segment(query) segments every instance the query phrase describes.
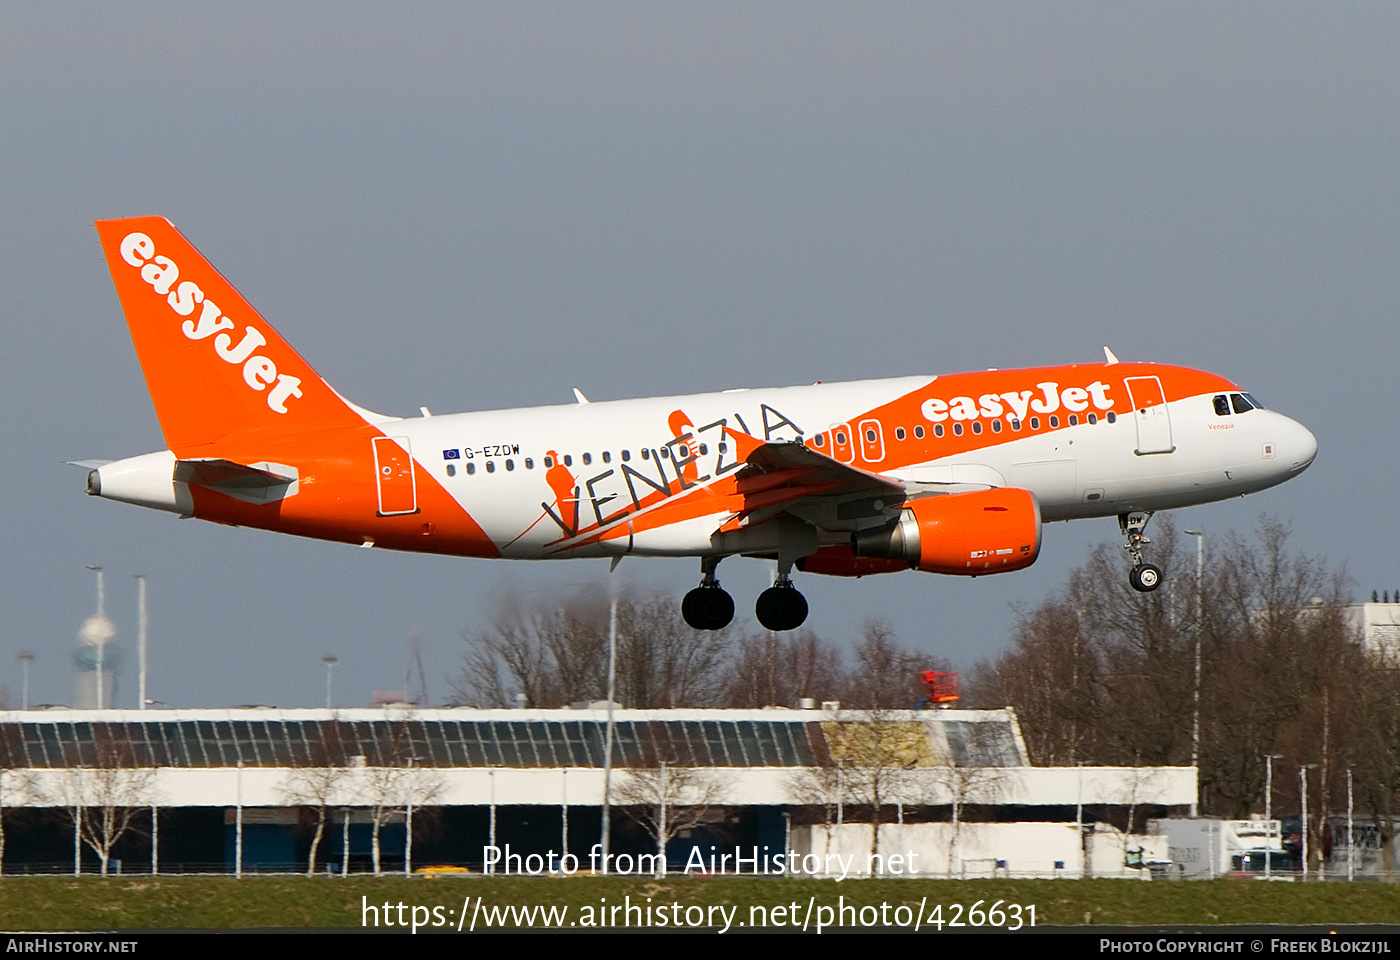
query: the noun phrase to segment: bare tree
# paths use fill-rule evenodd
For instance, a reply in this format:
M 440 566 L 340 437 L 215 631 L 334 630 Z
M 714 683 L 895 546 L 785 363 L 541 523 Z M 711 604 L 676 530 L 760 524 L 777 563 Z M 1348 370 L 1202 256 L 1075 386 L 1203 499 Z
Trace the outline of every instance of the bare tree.
M 832 842 L 832 829 L 837 817 L 838 806 L 845 802 L 845 785 L 840 766 L 829 756 L 824 756 L 815 766 L 800 769 L 788 774 L 785 785 L 788 793 L 797 803 L 807 807 L 815 807 L 820 810 L 828 850 Z
M 914 796 L 914 780 L 911 774 L 922 763 L 927 763 L 930 755 L 926 725 L 922 721 L 898 718 L 887 711 L 869 711 L 863 717 L 822 723 L 832 762 L 839 772 L 840 798 L 843 803 L 849 801 L 869 810 L 871 836 L 870 855 L 879 855 L 879 836 L 886 804 L 901 802 Z
M 1008 772 L 1002 764 L 1000 730 L 999 725 L 978 721 L 945 722 L 941 725 L 948 741 L 946 752 L 940 751 L 933 764 L 920 770 L 919 777 L 933 787 L 932 793 L 942 793 L 948 797 L 951 830 L 949 839 L 948 868 L 949 877 L 955 874 L 959 856 L 959 845 L 966 820 L 964 810 L 969 804 L 995 804 L 999 802 Z
M 1164 569 L 1165 582 L 1157 592 L 1142 595 L 1126 586 L 1117 547 L 1099 547 L 1071 577 L 1063 593 L 1020 617 L 1013 648 L 993 663 L 980 664 L 967 688 L 972 706 L 1016 706 L 1033 762 L 1171 765 L 1198 761 L 1202 809 L 1239 818 L 1262 808 L 1266 754 L 1282 754 L 1295 763 L 1318 763 L 1317 831 L 1349 765 L 1355 765 L 1366 725 L 1355 718 L 1359 703 L 1366 700 L 1357 631 L 1348 619 L 1346 579 L 1320 561 L 1289 551 L 1287 527 L 1265 517 L 1253 538 L 1218 536 L 1197 579 L 1195 556 L 1185 556 L 1170 517 L 1161 517 L 1154 535 L 1154 561 Z M 1297 788 L 1292 778 L 1276 778 L 1276 801 L 1297 803 Z M 1195 665 L 1198 650 L 1201 664 L 1199 687 Z
M 389 724 L 387 741 L 380 739 L 377 756 L 367 759 L 367 765 L 359 772 L 357 800 L 368 808 L 372 826 L 372 859 L 374 875 L 379 876 L 382 871 L 380 835 L 382 827 L 410 809 L 433 805 L 438 802 L 446 785 L 437 771 L 422 764 L 426 758 L 414 756 L 411 733 L 412 716 L 407 716 Z M 406 833 L 406 859 L 411 837 Z
M 795 706 L 800 699 L 809 697 L 819 701 L 839 700 L 848 684 L 839 648 L 808 630 L 782 634 L 769 632 L 739 638 L 731 660 L 726 683 L 725 703 L 731 707 Z
M 353 796 L 353 772 L 348 751 L 340 735 L 340 721 L 333 715 L 331 721 L 320 725 L 321 738 L 312 747 L 305 765 L 298 764 L 289 771 L 279 788 L 287 804 L 310 808 L 316 818 L 309 849 L 307 875 L 314 876 L 319 848 L 331 808 L 346 802 Z
M 669 841 L 683 832 L 722 819 L 724 812 L 720 805 L 729 787 L 729 781 L 714 771 L 663 762 L 654 767 L 631 769 L 614 790 L 626 814 L 650 834 L 656 843 L 655 871 L 658 878 L 666 874 L 666 848 Z
M 532 607 L 509 601 L 491 631 L 470 637 L 464 667 L 452 687 L 457 701 L 482 706 L 513 706 L 518 692 L 534 706 L 560 706 L 605 696 L 608 652 L 608 606 L 595 595 L 575 599 L 561 608 Z M 671 597 L 623 598 L 619 600 L 617 618 L 618 656 L 617 697 L 630 706 L 642 708 L 711 705 L 721 701 L 731 639 L 731 631 L 696 631 L 682 624 Z
M 1356 731 L 1355 758 L 1357 768 L 1355 782 L 1359 794 L 1376 819 L 1382 867 L 1387 880 L 1395 880 L 1395 818 L 1400 790 L 1400 656 L 1391 651 L 1374 650 L 1368 652 L 1361 679 L 1351 702 L 1352 715 L 1351 726 Z
M 106 724 L 93 724 L 94 741 L 93 746 L 94 765 L 71 767 L 60 781 L 64 807 L 72 823 L 76 819 L 79 837 L 100 859 L 102 876 L 107 876 L 112 849 L 148 810 L 154 799 L 155 769 L 139 765 L 127 742 L 108 730 Z
M 841 702 L 844 707 L 873 710 L 909 709 L 926 694 L 921 679 L 922 671 L 928 669 L 947 669 L 946 662 L 914 651 L 904 646 L 886 620 L 868 617 L 862 624 L 860 637 L 854 650 L 855 666 L 848 678 Z

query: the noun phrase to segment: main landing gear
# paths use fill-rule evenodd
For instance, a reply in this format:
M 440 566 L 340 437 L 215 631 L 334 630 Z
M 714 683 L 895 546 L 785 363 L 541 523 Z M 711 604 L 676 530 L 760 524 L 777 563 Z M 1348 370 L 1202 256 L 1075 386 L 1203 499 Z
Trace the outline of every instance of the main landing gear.
M 700 585 L 686 594 L 681 605 L 682 615 L 687 624 L 696 630 L 718 630 L 724 628 L 732 621 L 735 609 L 733 598 L 721 588 L 715 576 L 715 570 L 719 561 L 718 557 L 710 558 L 702 558 L 702 579 Z
M 732 621 L 735 609 L 733 598 L 721 588 L 714 574 L 720 558 L 702 558 L 702 579 L 700 585 L 686 594 L 681 605 L 682 616 L 689 626 L 698 630 L 720 630 Z M 796 629 L 806 620 L 809 606 L 802 594 L 793 586 L 789 575 L 790 563 L 786 569 L 780 569 L 774 585 L 761 593 L 755 605 L 755 616 L 765 629 L 776 632 Z
M 773 586 L 762 592 L 758 597 L 755 608 L 756 618 L 765 629 L 776 632 L 796 629 L 804 622 L 808 614 L 808 605 L 804 597 L 792 584 L 788 574 L 784 573 L 779 575 Z
M 1154 565 L 1143 561 L 1142 546 L 1151 542 L 1142 534 L 1153 512 L 1141 511 L 1119 515 L 1118 519 L 1121 531 L 1127 536 L 1124 548 L 1128 553 L 1133 564 L 1129 572 L 1129 585 L 1135 590 L 1141 592 L 1153 592 L 1161 584 L 1162 570 Z

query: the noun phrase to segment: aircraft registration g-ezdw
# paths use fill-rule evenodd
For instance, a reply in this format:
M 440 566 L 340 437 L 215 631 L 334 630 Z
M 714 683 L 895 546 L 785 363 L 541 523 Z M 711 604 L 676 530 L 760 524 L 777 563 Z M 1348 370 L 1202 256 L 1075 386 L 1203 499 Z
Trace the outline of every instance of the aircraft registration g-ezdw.
M 696 629 L 720 629 L 732 620 L 735 603 L 714 576 L 722 558 L 739 555 L 776 561 L 775 581 L 757 597 L 756 618 L 770 631 L 796 629 L 807 617 L 807 602 L 792 583 L 791 571 L 852 577 L 905 570 L 975 576 L 1019 570 L 1036 562 L 1045 522 L 1117 516 L 1131 561 L 1130 584 L 1143 592 L 1157 587 L 1161 570 L 1143 560 L 1144 529 L 1153 512 L 1237 497 L 1276 485 L 1304 471 L 1316 454 L 1315 436 L 1221 376 L 1179 366 L 1120 362 L 1105 348 L 1106 362 L 590 403 L 579 391 L 570 405 L 405 418 L 377 415 L 344 399 L 321 378 L 166 219 L 147 217 L 97 222 L 96 226 L 169 449 L 112 462 L 87 461 L 89 494 L 222 523 L 393 550 L 511 559 L 654 556 L 699 558 L 702 579 L 681 603 L 684 620 Z

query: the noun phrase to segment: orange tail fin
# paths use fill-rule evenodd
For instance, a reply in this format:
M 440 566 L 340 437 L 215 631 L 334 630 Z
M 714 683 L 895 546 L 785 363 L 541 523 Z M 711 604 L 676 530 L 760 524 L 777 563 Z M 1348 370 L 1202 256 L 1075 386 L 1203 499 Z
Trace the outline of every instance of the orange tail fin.
M 363 425 L 364 420 L 338 396 L 176 229 L 163 217 L 144 217 L 95 223 L 167 444 L 180 457 L 191 456 L 197 449 L 232 434 L 296 432 Z

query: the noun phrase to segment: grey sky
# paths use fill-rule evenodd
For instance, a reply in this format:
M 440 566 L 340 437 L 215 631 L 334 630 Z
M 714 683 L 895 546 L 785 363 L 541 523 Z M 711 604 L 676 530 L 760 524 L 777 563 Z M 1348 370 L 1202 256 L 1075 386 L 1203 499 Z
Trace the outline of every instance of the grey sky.
M 409 635 L 420 633 L 435 701 L 459 658 L 461 632 L 482 626 L 505 591 L 539 603 L 603 580 L 605 563 L 507 564 L 380 553 L 210 525 L 88 499 L 73 458 L 129 456 L 164 446 L 91 223 L 100 217 L 167 215 L 342 394 L 377 411 L 405 414 L 566 402 L 574 385 L 594 399 L 1098 359 L 1106 342 L 1123 358 L 1186 363 L 1230 376 L 1319 436 L 1319 461 L 1299 480 L 1251 499 L 1184 511 L 1185 523 L 1216 537 L 1269 511 L 1293 523 L 1295 548 L 1345 564 L 1360 592 L 1400 586 L 1391 537 L 1393 371 L 1400 243 L 1400 9 L 1391 4 L 393 4 L 6 4 L 0 7 L 0 389 L 4 398 L 0 684 L 18 696 L 17 650 L 34 649 L 33 700 L 70 701 L 76 629 L 92 607 L 91 562 L 107 567 L 112 610 L 127 652 L 122 701 L 134 705 L 135 572 L 151 576 L 154 698 L 179 705 L 320 703 L 323 652 L 338 653 L 337 699 L 348 705 L 404 683 Z M 845 640 L 866 615 L 886 615 L 906 640 L 965 667 L 1005 646 L 1014 604 L 1033 605 L 1060 585 L 1091 543 L 1118 540 L 1112 520 L 1051 527 L 1038 566 L 1024 573 L 965 581 L 906 574 L 850 582 L 803 577 L 817 631 Z M 698 578 L 696 563 L 625 560 L 619 572 L 631 586 L 683 592 Z M 737 559 L 720 570 L 746 617 L 767 565 Z

